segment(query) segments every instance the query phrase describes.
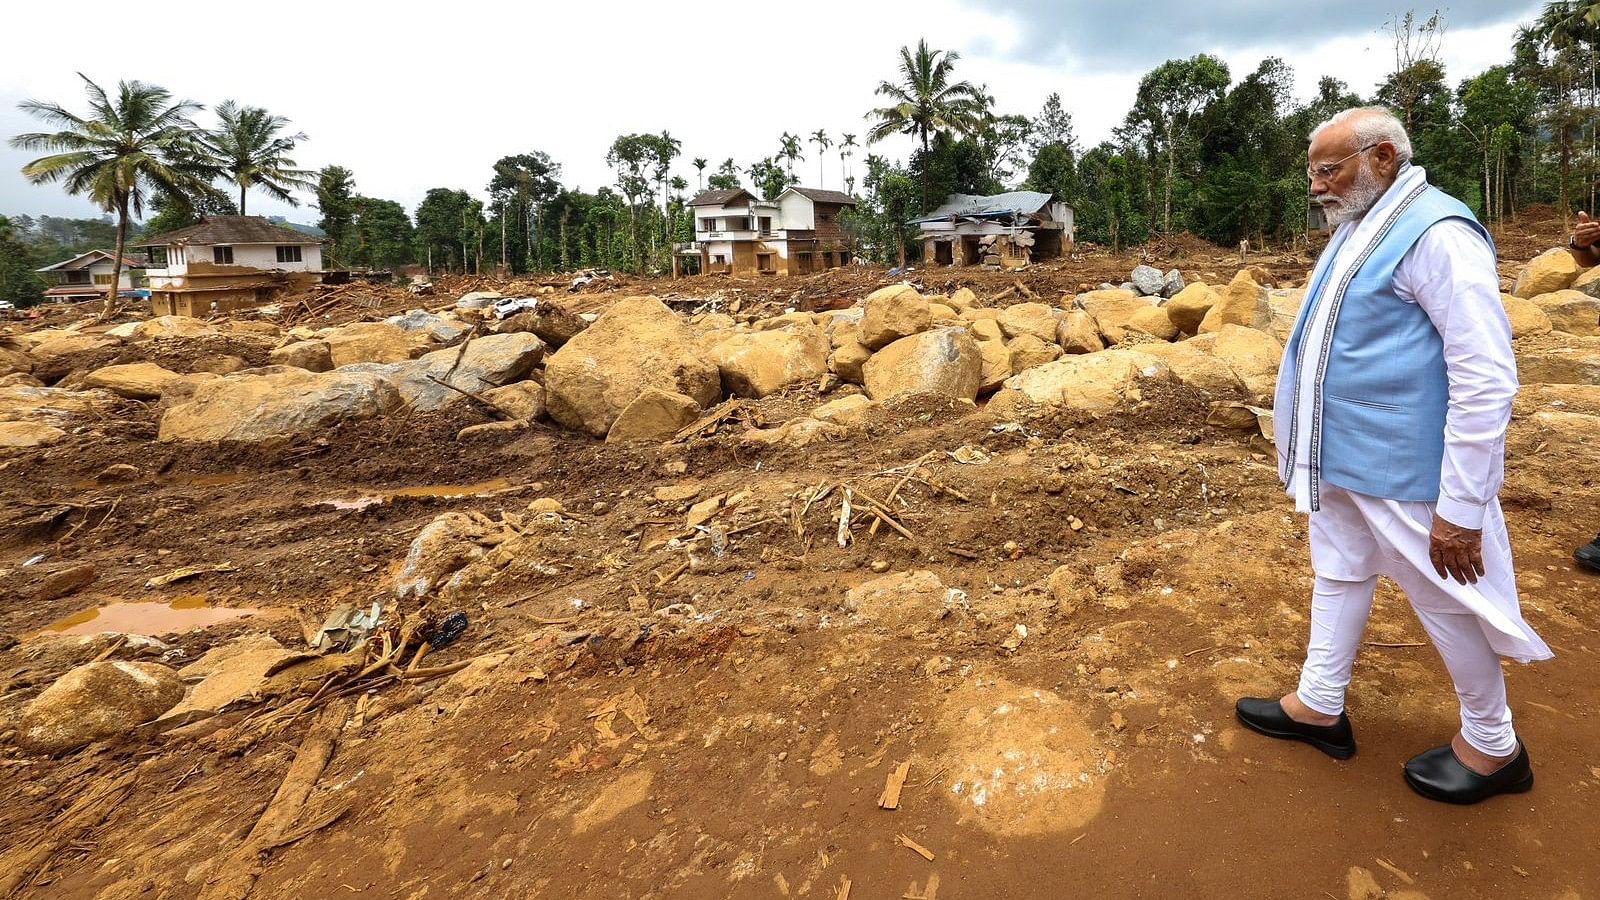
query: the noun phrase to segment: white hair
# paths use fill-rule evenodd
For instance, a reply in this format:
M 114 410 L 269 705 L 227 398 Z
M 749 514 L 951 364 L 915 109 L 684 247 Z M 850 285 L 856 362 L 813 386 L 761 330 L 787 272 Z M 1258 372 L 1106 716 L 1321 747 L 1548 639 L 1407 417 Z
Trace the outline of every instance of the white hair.
M 1389 109 L 1381 106 L 1362 106 L 1344 110 L 1334 115 L 1311 131 L 1310 138 L 1313 142 L 1322 132 L 1331 127 L 1349 124 L 1357 147 L 1389 141 L 1395 148 L 1397 161 L 1402 164 L 1409 162 L 1412 156 L 1411 143 L 1403 124 Z

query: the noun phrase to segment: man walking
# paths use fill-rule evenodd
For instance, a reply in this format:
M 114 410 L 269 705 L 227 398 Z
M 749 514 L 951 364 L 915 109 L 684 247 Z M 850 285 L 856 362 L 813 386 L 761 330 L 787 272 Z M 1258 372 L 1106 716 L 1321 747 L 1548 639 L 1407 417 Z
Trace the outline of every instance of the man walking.
M 1413 757 L 1405 766 L 1406 782 L 1430 799 L 1464 804 L 1533 787 L 1528 754 L 1514 731 L 1499 656 L 1533 662 L 1553 655 L 1521 617 L 1506 526 L 1497 497 L 1502 480 L 1505 434 L 1517 385 L 1508 320 L 1501 304 L 1492 241 L 1465 205 L 1428 184 L 1424 170 L 1411 164 L 1411 144 L 1402 124 L 1382 107 L 1342 111 L 1313 131 L 1308 157 L 1312 192 L 1336 230 L 1316 266 L 1280 370 L 1275 417 L 1280 474 L 1299 511 L 1308 512 L 1314 581 L 1309 647 L 1297 689 L 1278 700 L 1241 698 L 1236 712 L 1243 725 L 1268 736 L 1305 741 L 1340 760 L 1357 752 L 1344 698 L 1380 575 L 1400 585 L 1449 671 L 1460 701 L 1461 728 L 1451 742 Z
M 1587 212 L 1578 212 L 1578 221 L 1568 243 L 1568 249 L 1577 264 L 1583 268 L 1591 268 L 1600 264 L 1600 222 L 1592 221 Z M 1580 566 L 1596 571 L 1600 571 L 1600 535 L 1595 540 L 1575 550 L 1573 556 Z

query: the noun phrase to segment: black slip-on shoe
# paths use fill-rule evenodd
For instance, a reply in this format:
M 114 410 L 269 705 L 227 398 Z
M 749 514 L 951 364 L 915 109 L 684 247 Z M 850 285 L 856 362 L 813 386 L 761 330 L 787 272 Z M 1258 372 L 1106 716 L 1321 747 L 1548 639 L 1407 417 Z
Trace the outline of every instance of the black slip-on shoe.
M 1258 733 L 1274 738 L 1304 741 L 1335 759 L 1346 760 L 1355 755 L 1357 749 L 1348 715 L 1342 713 L 1335 724 L 1328 726 L 1309 725 L 1295 721 L 1284 711 L 1279 701 L 1274 699 L 1242 698 L 1236 704 L 1236 716 L 1244 726 Z
M 1519 752 L 1511 761 L 1491 775 L 1480 775 L 1463 765 L 1448 744 L 1422 753 L 1408 761 L 1404 768 L 1404 780 L 1417 793 L 1431 800 L 1456 804 L 1475 804 L 1498 794 L 1527 792 L 1533 788 L 1534 778 L 1526 749 L 1519 743 Z
M 1581 566 L 1594 571 L 1600 571 L 1600 535 L 1595 540 L 1575 550 L 1573 554 L 1575 560 Z

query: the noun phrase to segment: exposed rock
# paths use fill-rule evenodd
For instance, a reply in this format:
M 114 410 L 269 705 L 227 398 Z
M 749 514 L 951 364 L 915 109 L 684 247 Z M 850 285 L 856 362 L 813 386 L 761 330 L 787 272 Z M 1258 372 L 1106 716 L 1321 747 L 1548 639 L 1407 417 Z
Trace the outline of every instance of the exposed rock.
M 1165 273 L 1161 293 L 1161 297 L 1170 299 L 1180 293 L 1186 286 L 1186 282 L 1180 271 L 1175 268 Z
M 165 714 L 165 718 L 172 719 L 193 712 L 217 712 L 231 704 L 252 697 L 268 684 L 268 673 L 273 667 L 295 655 L 267 634 L 248 634 L 222 645 L 213 647 L 198 659 L 177 671 L 184 680 L 198 680 L 187 696 Z
M 482 336 L 472 340 L 463 347 L 453 347 L 428 353 L 413 363 L 397 367 L 391 377 L 402 398 L 415 410 L 424 411 L 438 409 L 463 399 L 460 393 L 439 383 L 443 381 L 459 389 L 478 392 L 516 382 L 528 376 L 543 356 L 543 342 L 533 334 L 517 332 Z
M 273 364 L 297 367 L 312 372 L 323 372 L 331 370 L 334 366 L 328 342 L 318 339 L 314 340 L 297 341 L 271 351 L 269 358 Z
M 97 576 L 96 568 L 93 564 L 83 563 L 57 569 L 42 576 L 34 590 L 34 600 L 38 602 L 46 602 L 70 595 L 93 582 Z
M 17 744 L 31 753 L 60 754 L 97 741 L 126 734 L 142 723 L 154 720 L 184 698 L 185 686 L 175 670 L 153 663 L 114 661 L 91 662 L 69 671 L 30 702 L 18 720 Z
M 981 320 L 998 320 L 1003 310 L 987 307 L 971 307 L 960 311 L 961 318 L 969 323 Z
M 960 287 L 948 297 L 948 305 L 958 310 L 965 309 L 972 306 L 977 302 L 977 298 L 973 291 L 965 287 Z
M 1269 300 L 1272 316 L 1271 334 L 1281 345 L 1286 345 L 1290 339 L 1301 307 L 1305 301 L 1306 292 L 1305 288 L 1283 288 L 1269 290 Z
M 1150 306 L 1136 310 L 1127 318 L 1126 329 L 1149 335 L 1163 341 L 1168 341 L 1177 336 L 1179 332 L 1163 307 Z
M 796 417 L 774 428 L 748 430 L 741 436 L 740 445 L 751 448 L 778 448 L 799 449 L 818 442 L 842 440 L 848 436 L 848 429 L 843 425 L 826 422 L 810 417 Z
M 220 375 L 225 375 L 241 371 L 248 367 L 248 362 L 241 357 L 234 355 L 213 354 L 199 357 L 191 365 L 192 373 L 204 373 Z
M 13 450 L 30 449 L 53 445 L 66 437 L 66 432 L 60 428 L 39 422 L 25 421 L 0 421 L 0 449 L 9 449 Z
M 1021 335 L 1031 335 L 1046 343 L 1053 343 L 1056 337 L 1057 327 L 1056 311 L 1044 303 L 1028 302 L 1013 305 L 1002 310 L 997 322 L 1006 339 L 1013 339 Z
M 709 353 L 721 373 L 723 391 L 740 397 L 762 398 L 794 385 L 814 381 L 828 371 L 829 341 L 825 334 L 807 321 L 806 325 L 735 335 L 720 342 Z
M 1227 363 L 1251 395 L 1271 397 L 1276 383 L 1276 375 L 1282 359 L 1283 347 L 1272 335 L 1255 329 L 1226 324 L 1215 336 L 1205 335 L 1193 339 L 1203 342 L 1210 338 L 1209 345 L 1202 344 L 1203 348 Z
M 484 555 L 485 546 L 493 543 L 489 536 L 497 531 L 487 517 L 475 512 L 446 512 L 438 516 L 422 529 L 412 543 L 395 582 L 395 594 L 401 598 L 423 598 L 438 590 L 451 575 Z
M 860 343 L 859 338 L 859 319 L 852 319 L 836 316 L 831 319 L 825 329 L 830 341 L 830 347 L 836 349 L 847 345 Z
M 1031 334 L 1024 333 L 1017 336 L 1007 346 L 1010 356 L 1010 370 L 1015 373 L 1056 360 L 1062 355 L 1062 348 L 1052 341 L 1045 341 Z
M 29 373 L 33 370 L 34 364 L 33 358 L 23 351 L 0 347 L 0 375 L 6 375 L 18 373 Z
M 1074 309 L 1066 312 L 1059 322 L 1056 337 L 1057 342 L 1067 354 L 1080 354 L 1097 352 L 1105 348 L 1105 343 L 1093 318 L 1088 312 L 1080 309 Z
M 408 361 L 434 343 L 425 332 L 409 332 L 385 322 L 358 322 L 327 330 L 321 336 L 328 346 L 333 367 L 338 368 L 360 362 L 389 363 Z
M 1513 339 L 1549 333 L 1554 328 L 1550 318 L 1541 307 L 1530 299 L 1522 298 L 1509 294 L 1501 294 L 1501 299 L 1509 321 Z
M 990 411 L 1005 417 L 1022 417 L 1033 406 L 1087 413 L 1097 417 L 1113 411 L 1124 404 L 1142 399 L 1141 381 L 1173 378 L 1170 368 L 1161 359 L 1133 349 L 1115 349 L 1079 356 L 1070 356 L 1014 375 L 990 402 Z
M 648 386 L 621 411 L 612 424 L 606 436 L 606 443 L 621 443 L 641 441 L 661 442 L 672 438 L 679 431 L 696 420 L 702 411 L 700 402 L 689 396 Z
M 476 291 L 465 294 L 457 300 L 455 305 L 457 309 L 485 309 L 493 306 L 496 301 L 502 299 L 502 294 L 497 291 Z
M 108 390 L 124 398 L 139 400 L 147 400 L 159 398 L 174 379 L 181 378 L 178 374 L 153 363 L 141 362 L 103 367 L 89 374 L 84 381 L 84 387 Z
M 1155 343 L 1137 346 L 1137 351 L 1157 357 L 1166 363 L 1172 374 L 1180 383 L 1217 397 L 1236 397 L 1245 393 L 1245 387 L 1239 376 L 1227 362 L 1210 352 L 1215 340 L 1208 335 L 1172 343 Z
M 853 428 L 865 424 L 874 413 L 882 409 L 880 404 L 861 394 L 853 394 L 833 400 L 816 407 L 809 415 L 815 420 Z
M 475 424 L 463 428 L 457 432 L 456 439 L 459 443 L 492 435 L 526 430 L 529 426 L 528 420 L 520 419 L 500 420 Z
M 650 387 L 687 396 L 703 408 L 720 398 L 721 376 L 717 366 L 697 352 L 693 337 L 680 318 L 655 297 L 627 297 L 613 305 L 599 319 L 549 358 L 545 367 L 546 405 L 552 418 L 564 425 L 596 436 L 605 435 L 623 410 Z
M 1210 286 L 1201 281 L 1188 285 L 1170 299 L 1164 308 L 1172 324 L 1185 334 L 1197 334 L 1204 318 L 1218 300 L 1216 293 Z
M 899 284 L 879 289 L 868 296 L 863 305 L 864 313 L 860 327 L 859 340 L 870 349 L 877 350 L 901 339 L 927 330 L 931 324 L 931 312 L 927 303 L 911 285 Z
M 866 620 L 892 628 L 912 627 L 931 624 L 948 610 L 966 604 L 965 592 L 948 588 L 934 572 L 924 570 L 896 573 L 870 580 L 850 589 L 846 594 L 843 605 L 846 610 Z
M 1268 292 L 1251 277 L 1249 270 L 1241 270 L 1219 294 L 1217 301 L 1202 321 L 1198 330 L 1200 334 L 1220 331 L 1224 325 L 1233 324 L 1268 331 L 1272 329 L 1273 315 Z
M 828 361 L 828 369 L 846 382 L 859 385 L 864 381 L 863 367 L 872 356 L 872 352 L 864 345 L 857 341 L 851 341 L 837 347 L 830 355 Z
M 482 391 L 482 396 L 517 419 L 527 422 L 533 422 L 542 417 L 545 411 L 544 388 L 539 383 L 531 381 L 519 382 L 489 389 Z
M 979 394 L 987 394 L 996 390 L 1013 374 L 1011 349 L 999 340 L 985 340 L 978 342 L 981 358 L 981 368 Z
M 1138 293 L 1145 296 L 1160 296 L 1165 285 L 1165 277 L 1160 270 L 1148 265 L 1139 265 L 1133 269 L 1130 275 L 1129 282 L 1133 284 Z
M 65 330 L 45 330 L 19 336 L 18 340 L 24 344 L 24 348 L 34 360 L 44 360 L 102 349 L 120 346 L 121 342 L 114 338 Z
M 997 319 L 979 319 L 967 322 L 967 328 L 974 338 L 980 341 L 1004 342 L 1004 335 Z
M 953 307 L 940 303 L 929 303 L 931 326 L 955 324 L 961 321 L 957 310 Z
M 1513 296 L 1529 299 L 1569 288 L 1579 276 L 1579 267 L 1570 252 L 1565 247 L 1548 250 L 1536 257 L 1526 265 L 1515 281 L 1512 291 Z
M 877 352 L 863 367 L 864 382 L 869 396 L 880 401 L 915 393 L 932 393 L 951 398 L 974 400 L 981 380 L 982 356 L 978 343 L 964 329 L 948 327 L 925 332 L 898 340 Z
M 394 410 L 402 402 L 392 383 L 378 374 L 353 372 L 310 373 L 294 370 L 270 375 L 237 375 L 200 384 L 188 401 L 169 407 L 161 419 L 159 440 L 221 441 L 226 440 L 251 442 L 316 431 L 343 420 L 368 418 Z
M 1548 316 L 1553 329 L 1582 336 L 1600 336 L 1600 300 L 1580 291 L 1568 289 L 1534 296 L 1530 301 L 1536 305 Z
M 1151 303 L 1130 291 L 1117 289 L 1092 291 L 1077 296 L 1073 304 L 1088 313 L 1093 319 L 1100 333 L 1108 344 L 1120 343 L 1124 338 L 1124 333 L 1130 318 L 1136 311 L 1150 307 Z
M 19 384 L 0 386 L 0 421 L 24 420 L 40 420 L 55 424 L 62 424 L 77 416 L 95 416 L 108 411 L 118 399 L 108 392 L 96 390 L 81 391 Z
M 1600 338 L 1579 337 L 1573 336 L 1566 339 L 1565 346 L 1547 346 L 1536 349 L 1518 347 L 1517 359 L 1519 379 L 1525 384 L 1536 383 L 1569 384 L 1600 384 Z
M 142 323 L 133 331 L 133 338 L 137 340 L 168 338 L 193 338 L 219 333 L 217 329 L 198 318 L 177 315 L 155 317 Z
M 412 309 L 403 314 L 389 317 L 385 322 L 410 332 L 420 332 L 426 334 L 434 340 L 446 343 L 454 341 L 466 334 L 469 326 L 460 321 L 429 312 L 424 309 Z

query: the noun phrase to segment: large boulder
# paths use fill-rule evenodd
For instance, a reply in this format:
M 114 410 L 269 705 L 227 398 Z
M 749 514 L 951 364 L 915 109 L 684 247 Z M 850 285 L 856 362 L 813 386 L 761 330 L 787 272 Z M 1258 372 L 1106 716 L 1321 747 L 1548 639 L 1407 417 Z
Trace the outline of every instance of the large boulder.
M 27 420 L 43 421 L 59 425 L 79 416 L 98 416 L 110 410 L 118 399 L 108 392 L 97 390 L 76 391 L 63 388 L 43 387 L 26 384 L 9 384 L 0 387 L 0 421 Z
M 448 318 L 419 308 L 410 310 L 403 314 L 392 316 L 384 320 L 387 324 L 394 325 L 406 331 L 426 333 L 435 341 L 444 342 L 451 342 L 465 335 L 470 326 L 458 319 Z
M 48 446 L 59 442 L 67 436 L 63 429 L 42 422 L 24 421 L 0 421 L 0 449 L 11 450 L 22 450 Z
M 336 368 L 361 362 L 390 363 L 407 361 L 435 343 L 426 332 L 410 331 L 385 322 L 360 322 L 329 329 L 320 336 L 327 343 L 332 364 Z
M 1518 276 L 1511 291 L 1514 296 L 1531 299 L 1540 295 L 1568 289 L 1579 276 L 1579 267 L 1569 251 L 1564 248 L 1554 248 L 1543 253 L 1531 260 Z
M 986 394 L 995 391 L 1013 374 L 1011 350 L 1002 341 L 978 341 L 981 358 L 981 368 L 979 394 Z
M 126 399 L 147 400 L 160 398 L 171 383 L 183 377 L 153 362 L 136 363 L 107 366 L 90 373 L 84 380 L 84 387 L 107 390 Z
M 1532 297 L 1531 302 L 1547 315 L 1554 330 L 1585 336 L 1600 336 L 1600 300 L 1577 290 L 1567 289 Z
M 1166 284 L 1166 277 L 1158 268 L 1142 264 L 1133 269 L 1128 280 L 1142 296 L 1160 296 Z
M 34 360 L 26 353 L 20 350 L 0 346 L 0 375 L 23 374 L 32 372 L 34 365 Z
M 540 418 L 545 412 L 544 389 L 542 385 L 533 381 L 523 381 L 488 389 L 482 392 L 482 396 L 501 410 L 522 421 L 531 422 Z
M 318 431 L 343 420 L 365 419 L 395 410 L 402 402 L 392 382 L 376 372 L 339 372 L 317 373 L 289 370 L 265 375 L 236 375 L 201 383 L 188 401 L 168 407 L 162 418 L 158 435 L 161 441 L 257 441 Z
M 978 341 L 1004 342 L 1004 334 L 997 319 L 978 319 L 974 320 L 964 320 L 969 331 Z
M 1164 274 L 1161 296 L 1168 299 L 1176 296 L 1188 285 L 1179 269 L 1172 269 Z
M 1508 294 L 1501 294 L 1501 298 L 1510 326 L 1513 339 L 1550 333 L 1553 328 L 1551 320 L 1544 310 L 1532 300 Z
M 1580 273 L 1572 283 L 1570 287 L 1592 297 L 1600 298 L 1600 266 L 1595 266 Z
M 1100 333 L 1109 345 L 1123 342 L 1129 321 L 1135 313 L 1152 305 L 1150 301 L 1139 296 L 1131 291 L 1119 289 L 1091 291 L 1077 296 L 1073 302 L 1076 307 L 1088 313 L 1093 319 Z
M 932 393 L 951 398 L 973 400 L 977 395 L 982 373 L 982 353 L 977 342 L 962 328 L 946 327 L 903 338 L 878 351 L 863 367 L 864 384 L 870 397 L 880 401 L 916 393 Z
M 1229 363 L 1213 353 L 1214 339 L 1208 335 L 1172 343 L 1153 343 L 1137 345 L 1138 351 L 1161 359 L 1168 367 L 1173 377 L 1182 384 L 1197 389 L 1211 396 L 1229 398 L 1240 396 L 1246 392 L 1240 377 Z
M 1056 340 L 1067 354 L 1081 354 L 1097 352 L 1105 348 L 1105 343 L 1093 318 L 1089 313 L 1081 309 L 1071 309 L 1063 315 L 1058 325 Z
M 199 318 L 179 315 L 167 315 L 146 320 L 133 329 L 132 336 L 134 340 L 202 337 L 218 333 L 218 329 Z
M 1141 384 L 1148 380 L 1166 380 L 1172 378 L 1171 369 L 1160 359 L 1135 349 L 1114 349 L 1085 355 L 1071 356 L 1014 375 L 990 402 L 989 410 L 1003 417 L 1019 418 L 1036 409 L 1073 411 L 1098 417 L 1142 398 Z
M 291 366 L 314 372 L 329 371 L 334 367 L 330 348 L 327 342 L 319 339 L 296 341 L 273 350 L 269 355 L 270 362 L 275 365 Z
M 1534 348 L 1518 347 L 1517 358 L 1519 380 L 1524 384 L 1539 383 L 1564 384 L 1600 384 L 1600 338 L 1568 337 L 1563 345 Z M 1552 333 L 1551 338 L 1560 333 Z
M 998 326 L 1006 339 L 1014 339 L 1021 335 L 1030 335 L 1045 343 L 1054 343 L 1057 329 L 1056 310 L 1046 304 L 1034 302 L 1027 302 L 1013 305 L 1002 310 L 997 320 Z
M 931 309 L 913 286 L 901 284 L 879 289 L 868 296 L 863 304 L 864 314 L 861 322 L 859 340 L 870 349 L 877 350 L 893 342 L 927 330 L 931 324 Z
M 17 340 L 34 360 L 44 360 L 120 346 L 122 342 L 115 338 L 62 329 L 51 329 L 20 335 Z
M 1220 331 L 1193 339 L 1214 356 L 1228 364 L 1251 395 L 1272 397 L 1276 382 L 1276 376 L 1283 356 L 1283 347 L 1272 335 L 1256 329 L 1226 324 Z
M 1241 270 L 1219 294 L 1216 302 L 1203 319 L 1198 330 L 1201 334 L 1220 331 L 1224 325 L 1230 324 L 1270 331 L 1273 325 L 1273 314 L 1268 291 L 1254 280 L 1249 270 Z
M 1216 293 L 1210 286 L 1202 282 L 1196 282 L 1186 286 L 1169 300 L 1164 307 L 1172 324 L 1185 334 L 1197 334 L 1201 323 L 1206 315 L 1218 300 Z
M 26 751 L 43 754 L 63 753 L 97 741 L 125 734 L 144 723 L 154 720 L 183 699 L 186 687 L 177 672 L 163 665 L 143 662 L 104 661 L 90 663 L 68 671 L 31 701 L 19 716 L 16 741 Z
M 1149 335 L 1163 341 L 1170 341 L 1180 332 L 1172 322 L 1165 308 L 1151 305 L 1145 308 L 1136 310 L 1128 318 L 1125 329 Z
M 698 401 L 685 395 L 656 388 L 650 386 L 624 408 L 613 423 L 606 436 L 606 443 L 625 443 L 641 441 L 661 442 L 672 438 L 682 429 L 695 421 L 703 409 Z
M 1010 368 L 1013 373 L 1018 372 L 1059 359 L 1063 352 L 1060 346 L 1052 341 L 1045 341 L 1031 334 L 1020 334 L 1007 345 L 1010 356 Z
M 561 425 L 604 437 L 623 410 L 650 387 L 687 396 L 704 408 L 720 398 L 721 376 L 717 366 L 697 351 L 693 336 L 680 317 L 654 296 L 626 297 L 607 310 L 590 327 L 574 337 L 546 361 L 545 378 L 547 413 Z
M 391 378 L 402 398 L 413 410 L 427 411 L 437 409 L 462 399 L 463 395 L 440 381 L 460 390 L 479 392 L 513 383 L 526 378 L 543 356 L 544 343 L 532 333 L 517 332 L 489 335 L 473 339 L 462 348 L 454 347 L 432 352 L 409 364 L 397 366 Z
M 850 384 L 862 384 L 864 379 L 863 368 L 865 364 L 872 356 L 872 351 L 858 341 L 851 341 L 834 348 L 828 359 L 828 369 Z
M 716 344 L 709 355 L 720 371 L 723 391 L 741 397 L 761 398 L 794 385 L 814 381 L 827 372 L 830 342 L 822 330 L 807 324 L 785 328 L 732 335 Z
M 1272 318 L 1271 334 L 1280 344 L 1287 345 L 1292 335 L 1295 324 L 1306 295 L 1306 288 L 1279 288 L 1269 290 L 1269 301 Z

